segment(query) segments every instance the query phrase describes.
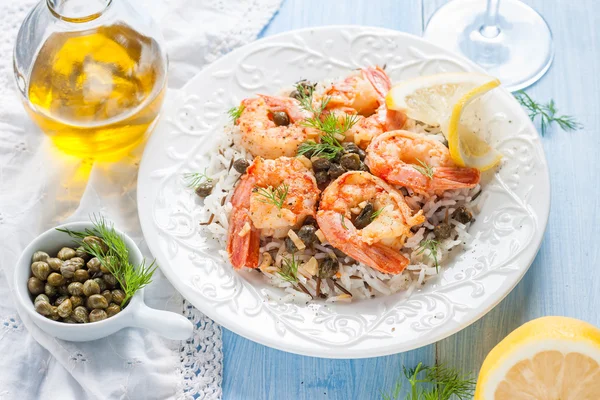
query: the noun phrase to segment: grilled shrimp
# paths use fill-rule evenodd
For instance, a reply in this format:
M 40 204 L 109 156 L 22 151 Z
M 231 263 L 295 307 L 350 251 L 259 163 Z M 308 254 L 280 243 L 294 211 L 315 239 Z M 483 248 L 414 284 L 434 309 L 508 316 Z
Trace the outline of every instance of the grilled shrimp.
M 243 176 L 235 190 L 231 201 L 233 208 L 230 216 L 227 249 L 232 265 L 237 269 L 244 267 L 256 268 L 258 264 L 261 233 L 267 236 L 282 237 L 286 235 L 289 229 L 300 226 L 307 216 L 315 216 L 319 192 L 316 181 L 311 171 L 297 158 L 282 157 L 272 160 L 256 157 Z
M 384 70 L 379 67 L 369 67 L 362 69 L 357 73 L 351 75 L 338 83 L 334 83 L 325 93 L 330 99 L 327 105 L 327 110 L 338 114 L 358 114 L 358 121 L 346 134 L 346 141 L 353 141 L 364 149 L 375 136 L 390 130 L 402 128 L 407 118 L 405 114 L 401 112 L 387 109 L 385 105 L 385 97 L 391 86 L 391 82 Z
M 463 188 L 471 188 L 477 185 L 480 179 L 480 172 L 476 169 L 457 166 L 452 160 L 448 148 L 438 141 L 421 134 L 400 130 L 385 133 L 375 138 L 368 147 L 365 162 L 373 174 L 392 184 L 410 188 L 419 193 L 438 193 L 447 190 Z
M 402 195 L 382 180 L 366 172 L 346 172 L 326 188 L 322 195 L 317 216 L 319 227 L 330 244 L 360 262 L 385 273 L 400 274 L 410 261 L 399 252 L 408 237 L 412 236 L 411 228 L 426 221 L 422 210 L 413 215 L 413 211 L 406 203 Z M 355 226 L 356 220 L 355 215 L 360 213 L 361 208 L 370 203 L 379 214 L 360 230 Z
M 300 121 L 312 116 L 311 113 L 304 110 L 300 107 L 298 100 L 291 98 L 259 95 L 259 97 L 246 99 L 242 101 L 243 110 L 237 122 L 241 132 L 241 145 L 255 156 L 273 159 L 283 156 L 290 157 L 296 155 L 297 149 L 300 144 L 311 136 L 311 129 L 300 125 Z M 272 118 L 274 112 L 285 112 L 290 120 L 288 125 L 277 125 Z

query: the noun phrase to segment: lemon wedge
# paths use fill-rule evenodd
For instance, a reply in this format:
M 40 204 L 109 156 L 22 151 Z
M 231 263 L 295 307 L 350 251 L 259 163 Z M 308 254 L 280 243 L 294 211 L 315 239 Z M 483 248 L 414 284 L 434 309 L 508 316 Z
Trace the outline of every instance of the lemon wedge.
M 456 164 L 484 170 L 490 169 L 500 161 L 502 155 L 492 148 L 483 138 L 481 134 L 482 125 L 480 114 L 481 104 L 476 104 L 482 95 L 501 84 L 498 80 L 486 75 L 474 73 L 445 73 L 419 77 L 402 82 L 394 86 L 388 93 L 386 97 L 386 105 L 388 109 L 401 110 L 410 118 L 432 125 L 440 125 L 443 132 L 447 138 L 452 159 Z
M 600 398 L 600 329 L 582 321 L 565 317 L 545 317 L 528 322 L 511 333 L 490 352 L 483 363 L 478 380 L 474 400 L 520 400 L 543 399 L 578 400 L 596 400 Z

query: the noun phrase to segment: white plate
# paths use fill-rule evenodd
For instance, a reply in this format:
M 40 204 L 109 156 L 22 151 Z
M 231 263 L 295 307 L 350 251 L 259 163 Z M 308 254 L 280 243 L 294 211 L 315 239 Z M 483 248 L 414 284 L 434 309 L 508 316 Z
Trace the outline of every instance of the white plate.
M 414 36 L 390 30 L 353 26 L 339 26 L 294 31 L 259 40 L 229 54 L 207 67 L 187 84 L 179 98 L 166 105 L 162 119 L 146 147 L 138 178 L 138 207 L 143 232 L 163 272 L 182 295 L 205 314 L 227 328 L 245 337 L 268 346 L 305 355 L 336 358 L 353 358 L 377 356 L 405 351 L 429 344 L 457 332 L 480 318 L 505 297 L 523 276 L 538 251 L 548 219 L 550 192 L 547 164 L 537 132 L 525 113 L 511 95 L 503 89 L 497 89 L 486 98 L 496 111 L 488 127 L 494 144 L 505 156 L 502 166 L 485 187 L 482 211 L 469 231 L 476 238 L 469 249 L 460 253 L 442 273 L 408 298 L 403 293 L 345 304 L 280 304 L 266 299 L 265 292 L 278 292 L 253 272 L 238 273 L 217 257 L 215 249 L 207 248 L 198 232 L 200 207 L 196 197 L 181 185 L 181 171 L 203 170 L 199 157 L 210 139 L 220 134 L 227 119 L 226 110 L 258 92 L 271 93 L 302 78 L 317 80 L 339 76 L 361 66 L 386 64 L 393 82 L 414 76 L 450 71 L 481 71 L 473 63 Z

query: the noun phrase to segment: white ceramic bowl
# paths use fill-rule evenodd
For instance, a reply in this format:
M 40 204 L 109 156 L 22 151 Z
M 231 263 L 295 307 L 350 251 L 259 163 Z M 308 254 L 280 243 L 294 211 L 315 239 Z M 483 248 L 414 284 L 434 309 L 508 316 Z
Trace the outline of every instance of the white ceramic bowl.
M 183 340 L 191 336 L 193 329 L 192 323 L 181 315 L 171 312 L 156 310 L 144 305 L 144 289 L 139 290 L 132 298 L 127 306 L 119 313 L 114 316 L 101 321 L 83 324 L 69 324 L 51 320 L 37 313 L 34 308 L 33 299 L 27 288 L 27 282 L 31 274 L 31 262 L 33 254 L 37 251 L 43 251 L 54 256 L 62 247 L 72 246 L 73 240 L 69 235 L 52 228 L 34 239 L 25 249 L 18 260 L 14 277 L 14 282 L 16 297 L 21 307 L 40 329 L 57 338 L 70 341 L 89 341 L 105 337 L 127 327 L 134 327 L 145 328 L 155 332 L 166 338 L 176 340 Z M 123 238 L 129 250 L 130 260 L 134 265 L 138 265 L 143 259 L 141 252 L 133 240 L 120 230 L 115 229 Z M 80 231 L 93 228 L 93 224 L 89 222 L 75 222 L 62 225 L 56 228 L 67 228 L 74 231 Z

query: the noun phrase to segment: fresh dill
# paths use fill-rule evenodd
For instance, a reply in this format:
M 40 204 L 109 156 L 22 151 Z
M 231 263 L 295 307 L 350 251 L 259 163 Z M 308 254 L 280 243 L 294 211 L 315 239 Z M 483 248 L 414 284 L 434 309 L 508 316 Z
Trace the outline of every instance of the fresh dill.
M 256 193 L 263 197 L 263 199 L 259 199 L 259 201 L 267 204 L 272 204 L 276 206 L 280 210 L 281 210 L 286 199 L 288 194 L 289 188 L 288 184 L 284 183 L 275 188 L 270 186 L 267 188 L 262 188 L 256 187 Z
M 434 172 L 433 168 L 431 166 L 424 162 L 419 159 L 416 160 L 419 162 L 420 166 L 414 165 L 413 164 L 413 168 L 430 179 L 433 178 Z
M 422 241 L 417 249 L 418 251 L 417 255 L 422 255 L 427 249 L 429 253 L 427 255 L 432 258 L 433 258 L 437 274 L 439 271 L 439 265 L 437 255 L 438 257 L 438 251 L 439 241 L 430 239 L 426 239 Z
M 208 176 L 206 172 L 206 167 L 203 173 L 200 172 L 184 173 L 183 178 L 187 187 L 191 189 L 194 189 L 204 182 L 210 182 L 214 180 Z
M 529 117 L 535 123 L 536 118 L 540 117 L 540 130 L 543 137 L 552 123 L 557 123 L 562 130 L 567 131 L 582 129 L 583 125 L 576 120 L 573 116 L 563 115 L 557 115 L 558 111 L 554 101 L 552 98 L 547 104 L 542 104 L 532 99 L 528 94 L 523 91 L 517 91 L 514 95 L 518 102 L 528 111 Z
M 145 258 L 138 266 L 133 265 L 129 260 L 129 252 L 122 236 L 116 232 L 112 223 L 106 221 L 103 216 L 97 217 L 95 215 L 91 218 L 94 225 L 93 229 L 87 229 L 84 231 L 72 231 L 68 229 L 59 228 L 56 230 L 69 234 L 83 249 L 87 253 L 97 258 L 100 262 L 116 279 L 125 293 L 125 297 L 120 307 L 124 307 L 133 295 L 139 290 L 152 282 L 152 276 L 158 267 L 154 261 L 147 266 Z M 99 238 L 103 241 L 89 239 L 90 236 Z
M 380 209 L 373 212 L 370 218 L 371 221 L 373 221 L 382 213 L 385 208 L 385 206 Z
M 353 127 L 359 120 L 359 116 L 346 114 L 342 118 L 332 113 L 323 114 L 331 98 L 326 96 L 318 105 L 314 104 L 313 97 L 314 87 L 298 84 L 296 89 L 299 94 L 299 98 L 300 106 L 305 110 L 311 113 L 312 117 L 308 118 L 301 122 L 303 126 L 315 129 L 321 132 L 319 143 L 311 140 L 305 142 L 300 145 L 298 151 L 298 155 L 303 155 L 308 153 L 312 156 L 317 156 L 326 158 L 332 160 L 345 150 L 340 141 L 345 137 L 345 133 Z
M 341 219 L 341 223 L 342 227 L 346 230 L 348 230 L 348 228 L 345 223 L 345 215 L 342 213 L 340 213 Z
M 449 400 L 454 396 L 459 399 L 464 400 L 471 398 L 475 389 L 476 381 L 470 374 L 462 374 L 456 369 L 440 365 L 429 367 L 419 363 L 416 368 L 410 369 L 403 367 L 404 376 L 408 382 L 410 387 L 404 400 Z M 390 393 L 382 393 L 383 400 L 400 400 L 400 393 L 402 389 L 402 383 L 399 379 Z
M 240 118 L 245 108 L 246 107 L 242 104 L 241 103 L 239 107 L 233 107 L 228 110 L 228 114 L 230 117 L 232 121 L 232 123 L 236 124 L 238 119 Z
M 299 266 L 298 262 L 295 258 L 295 254 L 291 252 L 291 258 L 286 257 L 282 258 L 282 265 L 278 273 L 280 277 L 284 280 L 293 283 L 295 283 L 299 280 L 297 275 Z

